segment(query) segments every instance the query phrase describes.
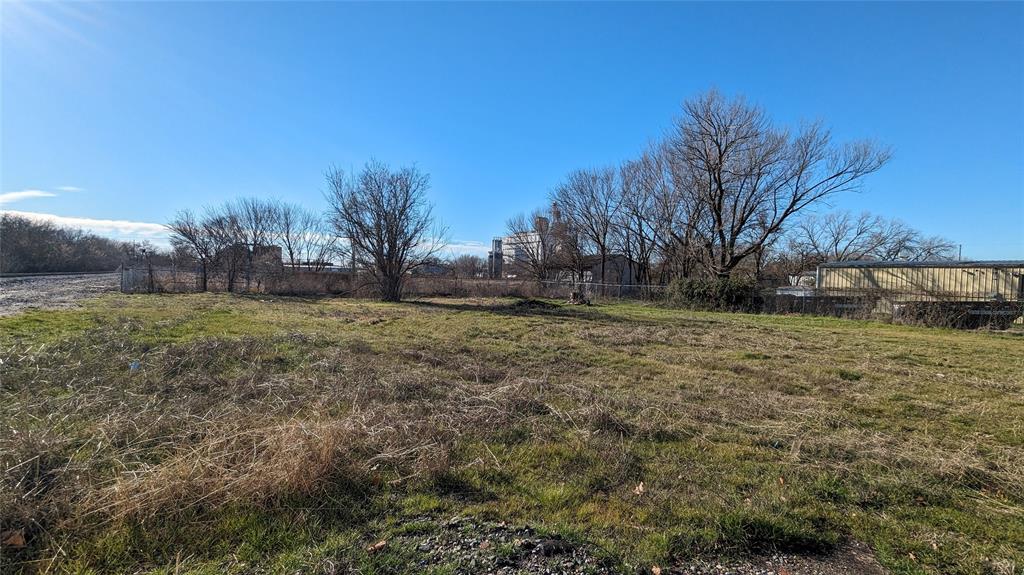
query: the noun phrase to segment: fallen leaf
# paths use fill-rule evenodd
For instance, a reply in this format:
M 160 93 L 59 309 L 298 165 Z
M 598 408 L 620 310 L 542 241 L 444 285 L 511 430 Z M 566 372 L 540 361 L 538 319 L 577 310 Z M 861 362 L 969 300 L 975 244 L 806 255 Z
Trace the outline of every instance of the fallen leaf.
M 785 483 L 784 478 L 780 476 L 778 479 L 778 481 L 780 485 L 784 485 Z
M 651 571 L 653 575 L 661 575 L 661 571 L 662 572 L 660 567 L 656 565 L 651 566 Z
M 22 548 L 27 544 L 22 529 L 15 530 L 5 531 L 0 534 L 0 544 L 7 547 L 16 548 Z
M 375 553 L 383 549 L 387 545 L 387 540 L 381 540 L 367 547 L 367 552 L 371 554 Z
M 491 544 L 489 540 L 484 540 L 484 541 L 480 543 L 479 548 L 483 550 L 489 549 L 491 546 Z
M 644 482 L 640 482 L 634 489 L 633 491 L 637 496 L 641 496 L 644 492 L 645 491 Z

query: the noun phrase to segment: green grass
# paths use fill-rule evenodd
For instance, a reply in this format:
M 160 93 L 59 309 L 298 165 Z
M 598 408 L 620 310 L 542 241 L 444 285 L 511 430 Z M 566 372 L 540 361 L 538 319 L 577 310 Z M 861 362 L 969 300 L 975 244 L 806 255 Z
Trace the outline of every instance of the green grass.
M 371 573 L 416 572 L 414 549 L 367 553 L 369 543 L 456 513 L 530 525 L 598 546 L 625 569 L 709 556 L 726 558 L 777 551 L 825 553 L 852 538 L 869 544 L 882 564 L 896 573 L 999 573 L 1024 561 L 1024 338 L 1010 333 L 962 332 L 833 319 L 691 312 L 638 304 L 532 307 L 509 300 L 434 300 L 397 304 L 343 300 L 198 295 L 108 296 L 71 311 L 37 311 L 1 319 L 0 465 L 5 469 L 0 521 L 29 535 L 26 550 L 4 549 L 0 567 L 54 566 L 67 571 L 245 572 L 257 569 L 284 573 L 332 564 Z

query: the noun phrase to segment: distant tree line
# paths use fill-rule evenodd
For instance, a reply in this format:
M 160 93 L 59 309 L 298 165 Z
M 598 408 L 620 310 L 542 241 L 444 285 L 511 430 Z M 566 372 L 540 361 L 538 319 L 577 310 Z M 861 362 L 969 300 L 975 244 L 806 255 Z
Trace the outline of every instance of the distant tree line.
M 240 198 L 217 206 L 207 207 L 200 214 L 188 209 L 180 211 L 167 226 L 175 253 L 194 263 L 198 272 L 200 290 L 207 291 L 212 274 L 224 275 L 228 291 L 244 288 L 251 289 L 254 277 L 267 271 L 268 266 L 294 272 L 301 270 L 320 271 L 332 264 L 332 260 L 340 254 L 338 242 L 325 217 L 295 204 L 256 198 Z
M 72 228 L 59 226 L 49 222 L 35 220 L 13 214 L 1 214 L 0 219 L 0 273 L 39 273 L 113 271 L 124 262 L 137 260 L 147 257 L 162 262 L 170 257 L 147 242 L 127 242 L 114 240 Z
M 869 215 L 834 214 L 823 216 L 808 215 L 837 195 L 859 189 L 865 177 L 886 165 L 891 151 L 870 141 L 835 143 L 828 129 L 818 122 L 790 128 L 775 125 L 764 110 L 739 98 L 729 99 L 714 90 L 687 101 L 666 135 L 635 158 L 616 166 L 571 171 L 550 193 L 551 207 L 509 218 L 506 233 L 518 246 L 521 260 L 513 263 L 526 275 L 542 280 L 567 273 L 580 277 L 585 266 L 593 269 L 594 281 L 605 281 L 609 257 L 618 253 L 631 263 L 636 283 L 666 283 L 674 278 L 750 276 L 760 277 L 785 264 L 808 265 L 834 259 L 919 259 L 952 257 L 952 243 L 940 238 L 928 238 L 898 222 Z

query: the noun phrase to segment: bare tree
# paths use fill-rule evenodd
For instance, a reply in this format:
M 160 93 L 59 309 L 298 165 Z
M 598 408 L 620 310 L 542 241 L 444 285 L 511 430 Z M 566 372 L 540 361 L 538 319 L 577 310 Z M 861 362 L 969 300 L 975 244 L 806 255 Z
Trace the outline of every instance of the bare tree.
M 789 250 L 802 256 L 803 261 L 810 265 L 831 261 L 870 260 L 895 261 L 906 260 L 952 259 L 954 247 L 951 241 L 936 237 L 925 237 L 920 232 L 901 222 L 865 212 L 856 215 L 843 211 L 819 215 L 811 215 L 802 219 L 794 228 L 789 238 Z
M 276 214 L 274 218 L 277 228 L 275 234 L 290 268 L 294 271 L 304 267 L 311 271 L 322 271 L 333 257 L 339 255 L 337 248 L 337 237 L 324 218 L 318 214 L 295 204 L 281 203 L 275 206 Z
M 807 124 L 792 136 L 789 131 L 775 128 L 763 110 L 740 99 L 728 100 L 715 90 L 684 103 L 684 111 L 668 140 L 675 180 L 694 204 L 700 207 L 686 224 L 699 248 L 703 265 L 713 275 L 726 278 L 746 258 L 759 252 L 793 215 L 833 195 L 857 189 L 864 177 L 882 167 L 890 157 L 889 151 L 866 141 L 834 146 L 829 132 L 818 123 Z
M 922 237 L 918 238 L 908 258 L 912 261 L 934 261 L 955 260 L 957 257 L 957 246 L 951 241 L 945 238 L 938 236 Z
M 805 218 L 796 225 L 790 243 L 791 249 L 803 253 L 818 263 L 829 261 L 859 260 L 873 257 L 881 252 L 887 242 L 900 243 L 907 237 L 906 231 L 890 228 L 883 219 L 865 212 L 855 216 L 848 212 L 834 212 L 822 216 L 812 215 Z
M 591 249 L 593 244 L 581 229 L 567 222 L 552 219 L 550 235 L 551 246 L 550 265 L 551 274 L 558 276 L 564 271 L 569 270 L 572 282 L 593 281 L 593 277 L 588 279 L 586 275 L 587 269 L 592 264 Z M 609 242 L 613 242 L 613 238 L 609 238 Z
M 213 252 L 213 269 L 225 274 L 227 291 L 231 292 L 235 291 L 239 273 L 243 270 L 248 270 L 252 263 L 251 252 L 246 242 L 247 237 L 236 213 L 228 206 L 223 206 L 219 208 L 207 208 L 202 221 L 204 232 L 211 241 Z
M 600 258 L 600 278 L 603 283 L 606 278 L 606 265 L 613 238 L 613 229 L 621 198 L 617 191 L 616 182 L 617 174 L 613 167 L 591 170 L 577 170 L 570 173 L 564 182 L 555 188 L 551 195 L 553 205 L 553 216 L 564 216 L 567 227 L 574 228 L 590 243 L 595 247 Z
M 318 272 L 324 270 L 335 258 L 344 259 L 345 251 L 340 245 L 332 224 L 329 219 L 312 212 L 307 212 L 303 226 L 306 231 L 301 240 L 301 252 L 305 257 L 307 270 Z
M 385 301 L 400 301 L 407 274 L 438 254 L 444 246 L 444 230 L 435 226 L 432 209 L 426 198 L 430 177 L 412 166 L 393 170 L 384 164 L 371 159 L 358 174 L 350 177 L 338 169 L 331 168 L 326 174 L 331 217 L 337 234 L 349 240 L 356 265 L 370 272 L 379 289 L 380 297 Z
M 550 279 L 559 266 L 556 256 L 557 242 L 551 222 L 551 214 L 536 210 L 528 217 L 521 213 L 509 219 L 506 224 L 507 232 L 506 245 L 514 254 L 511 261 L 506 261 L 506 265 L 517 273 L 523 273 L 539 282 Z
M 635 277 L 639 284 L 653 283 L 653 263 L 656 256 L 665 259 L 674 241 L 672 231 L 679 227 L 680 211 L 680 202 L 670 183 L 663 156 L 656 148 L 643 153 L 639 159 L 624 162 L 619 170 L 620 194 L 619 208 L 614 223 L 617 244 L 625 256 L 635 267 Z
M 253 275 L 255 259 L 261 248 L 265 248 L 276 244 L 279 226 L 276 220 L 279 213 L 276 202 L 255 198 L 240 198 L 226 205 L 224 209 L 225 214 L 231 221 L 239 243 L 248 248 L 245 252 L 245 270 L 246 290 L 250 289 Z
M 170 241 L 173 248 L 180 253 L 183 253 L 192 258 L 198 263 L 200 271 L 200 291 L 207 291 L 209 273 L 217 254 L 217 244 L 208 227 L 189 210 L 184 210 L 179 212 L 171 222 L 166 226 L 170 232 Z
M 310 214 L 300 206 L 290 203 L 285 202 L 277 204 L 274 208 L 277 213 L 273 219 L 277 227 L 276 234 L 281 244 L 283 255 L 287 260 L 291 271 L 296 271 L 302 263 L 304 241 L 309 232 L 308 227 Z
M 487 269 L 487 265 L 485 260 L 479 256 L 468 254 L 464 254 L 458 256 L 453 259 L 450 266 L 457 277 L 466 278 L 473 278 L 483 274 Z

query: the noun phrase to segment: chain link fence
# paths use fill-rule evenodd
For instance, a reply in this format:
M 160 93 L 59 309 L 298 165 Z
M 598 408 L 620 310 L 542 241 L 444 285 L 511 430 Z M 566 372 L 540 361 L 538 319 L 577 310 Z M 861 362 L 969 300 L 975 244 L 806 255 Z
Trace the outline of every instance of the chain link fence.
M 876 319 L 955 328 L 993 327 L 1002 329 L 1021 322 L 1024 306 L 1022 302 L 953 301 L 937 299 L 933 301 L 910 301 L 895 292 L 880 290 L 865 290 L 837 295 L 814 290 L 798 295 L 779 293 L 773 288 L 765 288 L 755 285 L 729 292 L 727 298 L 714 294 L 704 298 L 688 298 L 686 290 L 674 285 L 628 285 L 592 282 L 542 281 L 512 278 L 496 279 L 411 275 L 404 286 L 404 297 L 506 297 L 559 299 L 579 303 L 624 300 L 655 302 L 694 309 L 769 314 L 791 314 L 838 317 L 856 319 Z M 223 272 L 207 273 L 206 291 L 284 295 L 335 295 L 353 297 L 374 297 L 378 291 L 369 274 L 331 271 L 284 270 L 228 274 Z M 127 293 L 186 293 L 203 291 L 201 270 L 187 268 L 160 268 L 144 266 L 121 268 L 121 291 Z

